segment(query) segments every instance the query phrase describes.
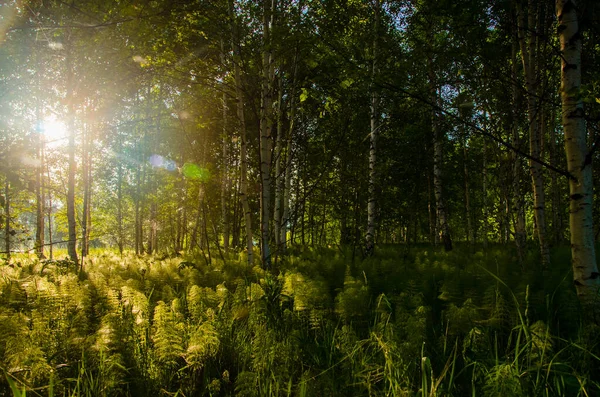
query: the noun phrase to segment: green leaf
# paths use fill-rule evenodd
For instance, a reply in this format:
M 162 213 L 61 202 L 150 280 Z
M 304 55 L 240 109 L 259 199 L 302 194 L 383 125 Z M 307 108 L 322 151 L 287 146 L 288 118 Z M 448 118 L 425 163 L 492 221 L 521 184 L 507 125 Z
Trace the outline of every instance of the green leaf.
M 12 378 L 6 373 L 5 372 L 5 376 L 13 394 L 13 397 L 26 397 L 26 389 L 27 388 L 23 387 L 22 391 L 20 390 Z
M 343 80 L 340 84 L 342 88 L 346 89 L 350 87 L 354 82 L 354 80 L 350 78 L 346 78 L 348 79 Z
M 300 100 L 301 104 L 304 100 L 305 102 L 309 95 L 307 90 L 305 89 L 307 88 L 302 88 L 302 91 L 300 95 Z

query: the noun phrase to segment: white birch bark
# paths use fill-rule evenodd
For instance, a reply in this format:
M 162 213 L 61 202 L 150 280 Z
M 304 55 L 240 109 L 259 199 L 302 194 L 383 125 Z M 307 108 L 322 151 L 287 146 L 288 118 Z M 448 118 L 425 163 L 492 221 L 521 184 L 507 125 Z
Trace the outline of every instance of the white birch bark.
M 562 120 L 565 137 L 565 147 L 568 170 L 574 178 L 569 180 L 570 200 L 569 210 L 573 273 L 575 286 L 580 300 L 586 309 L 586 315 L 592 315 L 596 321 L 600 320 L 600 301 L 598 293 L 600 286 L 600 279 L 595 255 L 592 209 L 593 192 L 591 159 L 587 159 L 588 151 L 586 141 L 586 126 L 582 101 L 579 94 L 581 83 L 581 36 L 578 24 L 576 4 L 575 0 L 556 0 L 556 7 L 561 54 L 561 82 Z
M 369 171 L 367 221 L 366 246 L 366 254 L 371 255 L 374 251 L 376 220 L 375 220 L 377 208 L 376 207 L 376 168 L 377 146 L 379 123 L 379 93 L 375 86 L 375 82 L 378 72 L 378 36 L 380 12 L 380 7 L 379 0 L 375 0 L 374 8 L 374 36 L 372 48 L 372 70 L 370 120 L 370 137 L 369 160 Z
M 274 8 L 274 0 L 264 0 L 263 5 L 263 39 L 262 62 L 261 97 L 260 122 L 260 164 L 261 186 L 260 209 L 261 221 L 261 260 L 263 268 L 268 269 L 271 264 L 271 256 L 269 242 L 270 233 L 271 181 L 271 160 L 273 140 L 272 134 L 273 124 L 272 97 L 274 73 L 274 67 L 272 58 L 271 39 L 271 28 L 273 20 Z

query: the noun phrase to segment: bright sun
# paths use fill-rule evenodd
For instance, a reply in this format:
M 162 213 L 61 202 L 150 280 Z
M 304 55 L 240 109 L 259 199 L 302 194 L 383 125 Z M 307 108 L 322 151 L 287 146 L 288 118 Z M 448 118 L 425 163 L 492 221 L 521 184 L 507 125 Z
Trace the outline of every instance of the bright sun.
M 58 146 L 65 145 L 67 137 L 68 137 L 67 130 L 65 123 L 58 119 L 53 115 L 51 115 L 43 120 L 42 132 L 46 138 L 46 143 L 50 146 Z

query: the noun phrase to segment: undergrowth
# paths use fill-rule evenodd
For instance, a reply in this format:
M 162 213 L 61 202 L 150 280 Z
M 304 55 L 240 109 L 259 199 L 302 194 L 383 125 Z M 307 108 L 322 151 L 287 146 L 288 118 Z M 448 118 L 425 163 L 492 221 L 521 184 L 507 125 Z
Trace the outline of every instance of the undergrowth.
M 88 258 L 81 273 L 66 260 L 41 262 L 32 257 L 15 257 L 10 264 L 0 264 L 0 366 L 4 373 L 0 381 L 0 395 L 61 396 L 461 396 L 591 396 L 600 394 L 600 351 L 597 326 L 584 321 L 572 284 L 566 249 L 554 250 L 556 268 L 542 273 L 533 255 L 520 267 L 515 254 L 502 245 L 481 250 L 462 246 L 449 253 L 422 247 L 380 247 L 375 256 L 361 260 L 348 249 L 296 249 L 276 263 L 273 273 L 245 265 L 245 258 L 233 253 L 209 265 L 200 257 L 170 258 L 123 256 L 104 251 Z

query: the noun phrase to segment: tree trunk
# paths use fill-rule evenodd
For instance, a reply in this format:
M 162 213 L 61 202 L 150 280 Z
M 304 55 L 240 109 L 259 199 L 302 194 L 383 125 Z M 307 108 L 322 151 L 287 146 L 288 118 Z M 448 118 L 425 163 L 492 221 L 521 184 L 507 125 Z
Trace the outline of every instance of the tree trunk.
M 524 209 L 523 195 L 521 191 L 522 163 L 521 157 L 514 151 L 511 151 L 512 177 L 512 207 L 514 230 L 515 232 L 514 237 L 519 263 L 523 263 L 525 253 L 526 237 L 526 227 Z M 519 134 L 518 105 L 519 92 L 516 84 L 512 84 L 512 93 L 511 134 L 511 142 L 514 147 L 521 148 L 521 140 Z M 517 40 L 513 40 L 511 51 L 511 76 L 513 81 L 517 82 Z
M 75 116 L 73 90 L 74 88 L 73 79 L 72 50 L 70 42 L 66 46 L 66 95 L 68 118 L 68 153 L 69 157 L 68 168 L 67 205 L 68 237 L 68 252 L 70 260 L 78 265 L 77 244 L 76 220 L 75 211 L 75 174 L 76 170 L 75 153 Z M 68 36 L 72 32 L 67 32 Z
M 432 190 L 431 176 L 428 174 L 427 182 L 428 204 L 428 215 L 429 235 L 429 239 L 431 244 L 437 246 L 439 242 L 439 235 L 437 232 L 435 211 L 434 210 L 434 202 L 431 194 Z
M 11 216 L 10 209 L 10 183 L 8 179 L 8 175 L 7 174 L 5 182 L 4 206 L 5 230 L 5 244 L 6 262 L 8 263 L 11 258 L 11 238 L 10 240 L 11 235 L 10 220 Z
M 148 235 L 147 252 L 150 256 L 158 250 L 157 244 L 157 233 L 158 229 L 157 214 L 157 205 L 155 201 L 150 204 L 150 226 Z
M 282 204 L 284 185 L 285 182 L 282 173 L 283 151 L 283 119 L 282 115 L 283 87 L 283 76 L 280 74 L 278 81 L 277 123 L 277 133 L 275 149 L 275 197 L 274 220 L 274 233 L 276 250 L 279 252 L 281 247 L 282 209 Z
M 52 221 L 52 213 L 53 207 L 52 192 L 49 188 L 48 193 L 48 197 L 47 220 L 47 226 L 49 243 L 49 259 L 53 260 L 53 244 Z M 46 172 L 48 180 L 51 180 L 51 175 L 49 166 L 46 163 Z
M 230 193 L 229 170 L 229 150 L 230 138 L 228 130 L 228 113 L 227 94 L 224 90 L 222 97 L 222 114 L 223 120 L 222 143 L 222 154 L 221 191 L 221 216 L 223 239 L 223 249 L 227 252 L 229 248 L 230 225 L 229 222 L 229 201 Z M 221 63 L 225 66 L 224 43 L 221 39 Z
M 241 160 L 240 181 L 240 199 L 244 216 L 246 235 L 247 261 L 250 268 L 253 264 L 253 237 L 251 219 L 251 213 L 248 198 L 248 174 L 247 137 L 246 124 L 244 110 L 244 100 L 242 90 L 242 84 L 240 68 L 241 56 L 238 33 L 237 23 L 234 19 L 233 0 L 229 0 L 229 12 L 232 35 L 233 56 L 237 111 L 240 127 L 240 136 L 241 140 L 240 155 Z
M 367 206 L 367 228 L 365 246 L 365 251 L 367 255 L 372 255 L 374 252 L 376 220 L 376 176 L 376 167 L 377 145 L 379 122 L 379 93 L 375 86 L 375 81 L 378 74 L 378 38 L 380 6 L 379 0 L 375 0 L 374 7 L 374 37 L 372 47 L 372 59 L 371 92 L 370 121 L 370 136 L 369 159 L 368 205 Z
M 83 206 L 81 226 L 81 260 L 83 265 L 85 257 L 88 256 L 89 240 L 89 220 L 90 216 L 91 182 L 90 174 L 91 172 L 90 134 L 91 126 L 90 128 L 89 124 L 84 127 L 84 134 L 82 138 L 82 171 L 83 193 L 84 194 L 83 201 Z
M 555 245 L 560 244 L 562 239 L 563 226 L 561 210 L 562 206 L 560 190 L 558 182 L 558 174 L 552 171 L 551 176 L 552 208 L 551 218 L 552 220 L 552 240 Z M 556 115 L 553 111 L 551 116 L 552 122 L 550 126 L 549 146 L 550 164 L 555 165 L 557 164 L 558 146 L 556 132 Z
M 273 21 L 274 9 L 274 0 L 263 0 L 263 38 L 262 61 L 261 92 L 260 133 L 260 164 L 261 186 L 260 206 L 261 222 L 261 261 L 263 268 L 268 269 L 271 267 L 271 256 L 269 244 L 270 231 L 271 201 L 271 160 L 273 139 L 272 138 L 273 119 L 272 108 L 272 97 L 274 73 L 274 66 L 272 57 L 271 40 L 271 29 Z
M 285 171 L 283 191 L 282 202 L 282 217 L 280 234 L 281 251 L 285 252 L 287 248 L 287 233 L 289 229 L 290 219 L 290 202 L 291 188 L 292 166 L 292 145 L 294 133 L 296 105 L 296 86 L 297 64 L 297 52 L 294 61 L 294 71 L 292 81 L 292 86 L 290 103 L 289 126 L 287 137 L 285 155 Z
M 529 0 L 528 9 L 528 19 L 527 28 L 525 28 L 525 17 L 522 8 L 518 5 L 519 40 L 526 83 L 530 146 L 530 154 L 533 158 L 541 159 L 541 147 L 540 116 L 538 110 L 538 100 L 539 92 L 536 43 L 537 29 L 536 31 L 537 21 L 536 5 L 534 0 Z M 535 223 L 540 249 L 542 268 L 547 268 L 550 264 L 550 253 L 547 239 L 545 213 L 545 200 L 542 164 L 530 159 L 529 164 L 533 190 Z
M 45 164 L 44 141 L 44 136 L 41 131 L 38 131 L 37 148 L 39 164 L 36 170 L 36 230 L 34 247 L 36 254 L 39 259 L 45 259 L 44 250 L 44 240 L 45 228 L 44 222 L 45 214 L 45 197 L 44 174 Z M 39 104 L 38 106 L 38 126 L 41 122 L 41 118 L 39 115 Z
M 488 154 L 487 145 L 487 141 L 485 138 L 483 141 L 483 152 L 482 175 L 482 196 L 483 217 L 482 228 L 483 246 L 487 249 L 488 241 L 488 224 L 489 220 L 488 199 L 488 191 L 487 187 L 488 183 L 488 175 L 487 171 L 488 167 L 487 160 Z M 488 115 L 484 114 L 484 119 Z
M 137 256 L 143 253 L 143 246 L 141 232 L 142 227 L 141 224 L 141 209 L 140 211 L 141 203 L 141 174 L 140 163 L 136 167 L 136 172 L 135 181 L 136 185 L 135 190 L 135 198 L 134 202 L 135 210 L 135 221 L 134 225 L 135 233 L 135 252 Z M 137 158 L 141 158 L 140 154 Z
M 117 243 L 120 255 L 123 256 L 124 244 L 123 221 L 123 196 L 122 192 L 123 176 L 123 168 L 122 161 L 119 159 L 117 162 Z M 121 138 L 119 134 L 118 138 L 119 142 L 119 151 L 122 151 Z
M 222 99 L 223 103 L 223 166 L 221 186 L 221 204 L 223 235 L 223 249 L 227 252 L 229 248 L 230 229 L 229 218 L 229 198 L 230 194 L 229 171 L 229 143 L 230 137 L 228 133 L 227 117 L 228 117 L 227 95 L 225 92 Z
M 466 234 L 467 240 L 469 244 L 474 244 L 474 236 L 472 224 L 472 217 L 470 199 L 469 175 L 468 168 L 468 152 L 466 142 L 466 138 L 463 138 L 461 141 L 463 152 L 464 193 L 465 199 L 465 214 L 467 223 L 466 226 L 467 227 Z
M 579 95 L 581 84 L 581 42 L 582 36 L 578 26 L 576 2 L 572 0 L 557 0 L 556 6 L 561 53 L 561 82 L 562 120 L 565 137 L 565 147 L 568 170 L 574 178 L 569 180 L 570 198 L 570 225 L 573 273 L 575 286 L 580 300 L 585 308 L 584 316 L 600 321 L 600 302 L 598 292 L 600 285 L 600 276 L 596 262 L 593 227 L 592 207 L 593 191 L 591 158 L 588 158 L 588 151 L 586 141 L 586 126 L 582 101 Z
M 452 242 L 448 223 L 447 214 L 443 192 L 442 169 L 443 165 L 443 146 L 445 139 L 445 134 L 442 130 L 440 116 L 437 106 L 439 101 L 438 94 L 437 78 L 431 53 L 427 58 L 427 65 L 429 81 L 429 88 L 430 102 L 434 105 L 431 110 L 431 121 L 433 148 L 433 189 L 436 206 L 436 226 L 439 226 L 439 234 L 444 245 L 446 251 L 452 250 Z M 433 43 L 433 32 L 429 31 L 430 43 Z

